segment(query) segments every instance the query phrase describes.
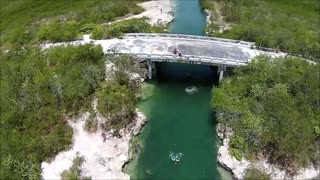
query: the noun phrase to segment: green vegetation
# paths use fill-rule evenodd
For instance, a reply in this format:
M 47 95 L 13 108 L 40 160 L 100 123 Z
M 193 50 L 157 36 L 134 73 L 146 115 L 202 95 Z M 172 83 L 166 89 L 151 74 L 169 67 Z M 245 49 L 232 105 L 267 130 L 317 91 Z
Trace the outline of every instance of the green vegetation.
M 110 80 L 106 82 L 101 84 L 97 94 L 98 99 L 99 99 L 97 108 L 100 113 L 105 117 L 107 117 L 107 121 L 104 124 L 104 128 L 109 129 L 114 129 L 117 131 L 131 123 L 135 115 L 135 110 L 137 101 L 137 97 L 140 87 L 140 83 L 134 79 L 130 79 L 132 73 L 136 73 L 140 74 L 143 73 L 143 69 L 139 66 L 141 65 L 135 61 L 130 57 L 122 55 L 112 55 L 107 58 L 115 65 L 114 72 L 114 77 Z
M 209 0 L 200 0 L 200 5 L 202 10 L 209 9 L 207 10 L 213 9 L 214 3 L 213 2 L 215 1 Z
M 82 177 L 81 174 L 81 166 L 85 160 L 83 156 L 81 156 L 77 155 L 74 159 L 73 161 L 73 165 L 71 166 L 69 170 L 66 170 L 61 173 L 61 176 L 62 180 L 91 180 L 91 177 Z
M 269 180 L 271 179 L 269 175 L 257 169 L 253 168 L 250 168 L 246 170 L 244 179 L 247 180 Z
M 244 156 L 251 160 L 257 154 L 261 154 L 271 162 L 286 170 L 291 174 L 295 174 L 297 170 L 302 167 L 306 167 L 312 164 L 319 165 L 320 163 L 319 149 L 320 143 L 320 96 L 319 98 L 320 90 L 319 84 L 320 74 L 320 64 L 314 65 L 303 60 L 291 58 L 279 59 L 272 60 L 268 57 L 260 56 L 247 66 L 236 69 L 233 77 L 225 79 L 219 87 L 213 90 L 212 108 L 217 112 L 217 117 L 219 122 L 233 128 L 234 133 L 230 142 L 231 153 L 238 159 Z
M 119 37 L 123 36 L 124 33 L 147 33 L 145 32 L 154 33 L 159 33 L 164 32 L 165 27 L 159 26 L 153 26 L 148 23 L 146 18 L 143 18 L 139 19 L 131 19 L 113 23 L 110 25 L 104 26 L 102 25 L 98 25 L 93 29 L 92 34 L 92 38 L 95 39 L 106 39 L 115 37 Z
M 320 4 L 318 0 L 263 0 L 265 1 L 257 0 L 202 0 L 202 7 L 213 11 L 217 8 L 219 8 L 224 20 L 233 24 L 231 30 L 227 30 L 222 33 L 217 33 L 217 25 L 213 24 L 207 27 L 210 36 L 214 36 L 234 39 L 238 39 L 255 42 L 257 46 L 268 47 L 284 51 L 303 55 L 304 57 L 320 59 L 320 54 L 319 50 L 320 46 L 319 42 L 320 36 Z
M 126 86 L 110 81 L 112 82 L 107 82 L 102 84 L 99 90 L 98 95 L 99 103 L 97 107 L 98 111 L 102 113 L 103 116 L 108 117 L 108 121 L 104 125 L 105 128 L 113 128 L 117 130 L 127 126 L 132 120 L 135 115 L 136 99 L 135 97 Z
M 248 148 L 244 146 L 248 145 L 244 142 L 245 140 L 244 138 L 240 136 L 234 135 L 230 140 L 230 154 L 236 158 L 236 159 L 241 161 L 241 160 L 243 156 L 241 150 L 243 149 L 245 149 Z
M 81 0 L 73 1 L 57 0 L 53 1 L 37 0 L 2 0 L 0 18 L 1 43 L 0 50 L 1 65 L 0 94 L 1 103 L 0 114 L 0 179 L 40 179 L 40 162 L 51 160 L 59 152 L 70 147 L 72 139 L 72 130 L 66 122 L 69 117 L 76 116 L 85 111 L 90 111 L 89 121 L 86 122 L 86 129 L 91 132 L 95 131 L 98 127 L 97 117 L 91 106 L 92 99 L 97 95 L 99 104 L 98 108 L 105 117 L 111 117 L 111 128 L 119 129 L 128 124 L 133 119 L 136 102 L 136 94 L 139 90 L 139 83 L 130 80 L 128 73 L 137 72 L 131 58 L 121 56 L 107 57 L 114 62 L 117 68 L 113 81 L 105 83 L 105 57 L 100 46 L 96 46 L 92 44 L 76 46 L 57 47 L 45 50 L 38 48 L 39 43 L 68 41 L 79 39 L 83 33 L 89 33 L 107 23 L 130 14 L 138 14 L 144 10 L 136 5 L 140 0 Z M 159 27 L 153 27 L 147 24 L 146 19 L 124 21 L 120 23 L 114 23 L 116 27 L 108 26 L 109 37 L 119 37 L 115 33 L 119 27 L 121 33 L 130 32 L 142 32 L 147 31 L 156 32 L 163 29 Z M 63 179 L 79 179 L 79 168 L 83 160 L 78 156 L 69 171 L 62 174 Z M 109 121 L 104 124 L 109 125 Z
M 114 70 L 108 76 L 111 80 L 104 82 L 105 76 L 105 58 L 101 47 L 88 44 L 80 46 L 57 47 L 52 49 L 44 50 L 29 47 L 1 55 L 1 124 L 0 128 L 1 136 L 1 166 L 0 175 L 1 179 L 19 179 L 23 178 L 32 179 L 38 179 L 40 172 L 40 163 L 51 158 L 59 152 L 68 148 L 71 142 L 72 132 L 65 119 L 69 116 L 75 116 L 82 112 L 87 111 L 91 113 L 89 119 L 86 123 L 86 129 L 91 132 L 95 131 L 98 126 L 96 115 L 90 105 L 95 95 L 98 99 L 98 110 L 107 120 L 103 123 L 105 129 L 113 129 L 118 130 L 128 125 L 135 116 L 135 109 L 140 86 L 139 82 L 131 78 L 133 72 L 143 76 L 144 71 L 140 64 L 135 61 L 131 57 L 116 55 L 107 56 L 107 61 L 114 63 Z M 63 177 L 67 179 L 79 179 L 73 166 L 69 172 L 64 172 Z
M 137 14 L 143 11 L 143 9 L 135 4 L 141 1 L 137 0 L 79 0 L 75 1 L 55 0 L 54 2 L 42 0 L 1 0 L 0 26 L 1 38 L 1 50 L 6 49 L 10 49 L 13 47 L 32 43 L 32 44 L 43 41 L 60 41 L 73 40 L 79 37 L 84 30 L 89 30 L 85 28 L 91 24 L 100 24 L 110 22 L 128 14 Z
M 81 39 L 81 37 L 78 38 L 79 34 L 79 29 L 80 24 L 78 22 L 74 21 L 63 22 L 55 21 L 57 22 L 49 23 L 51 24 L 41 26 L 37 34 L 39 40 L 43 40 L 45 41 L 47 40 L 53 42 L 57 42 L 68 41 L 72 40 Z
M 101 47 L 90 44 L 76 47 L 69 46 L 65 47 L 59 47 L 48 50 L 42 50 L 31 47 L 26 47 L 23 49 L 17 49 L 1 55 L 1 80 L 0 93 L 1 103 L 0 116 L 1 122 L 0 126 L 1 138 L 0 160 L 1 164 L 0 173 L 0 179 L 30 179 L 39 178 L 40 168 L 40 163 L 61 151 L 69 147 L 71 141 L 72 131 L 65 119 L 67 115 L 75 115 L 80 112 L 91 108 L 90 104 L 97 88 L 100 82 L 104 80 L 105 74 L 104 58 Z
M 67 41 L 79 39 L 83 33 L 89 33 L 101 24 L 110 22 L 129 14 L 138 14 L 144 10 L 135 4 L 141 1 L 129 0 L 86 0 L 68 1 L 62 0 L 48 1 L 26 0 L 2 0 L 0 18 L 1 44 L 0 48 L 1 66 L 0 96 L 1 100 L 0 119 L 0 134 L 1 138 L 0 159 L 1 164 L 0 173 L 0 179 L 39 179 L 41 170 L 40 163 L 49 160 L 62 150 L 69 148 L 72 138 L 72 131 L 65 120 L 70 116 L 76 116 L 82 112 L 87 111 L 91 112 L 89 120 L 86 124 L 86 129 L 91 132 L 95 131 L 98 127 L 97 118 L 91 105 L 94 95 L 102 99 L 98 102 L 103 102 L 105 97 L 112 99 L 115 106 L 111 113 L 107 113 L 103 103 L 98 104 L 103 115 L 110 115 L 113 119 L 120 118 L 119 123 L 114 123 L 118 129 L 127 124 L 121 121 L 131 122 L 136 101 L 135 94 L 139 88 L 138 83 L 131 82 L 128 75 L 123 75 L 124 68 L 120 65 L 113 82 L 103 83 L 105 76 L 105 59 L 101 47 L 90 44 L 76 47 L 68 46 L 42 50 L 38 48 L 39 43 Z M 157 28 L 147 24 L 145 19 L 139 20 L 124 21 L 114 28 L 121 28 L 121 32 L 128 32 L 157 31 Z M 72 166 L 69 172 L 65 172 L 63 176 L 67 179 L 79 179 Z M 117 90 L 118 86 L 121 95 L 114 93 L 103 93 L 111 89 Z M 115 29 L 108 25 L 109 32 L 115 33 Z M 122 104 L 128 109 L 121 109 Z M 104 89 L 107 83 L 109 89 Z M 126 116 L 129 119 L 121 119 Z M 129 21 L 129 25 L 125 25 Z

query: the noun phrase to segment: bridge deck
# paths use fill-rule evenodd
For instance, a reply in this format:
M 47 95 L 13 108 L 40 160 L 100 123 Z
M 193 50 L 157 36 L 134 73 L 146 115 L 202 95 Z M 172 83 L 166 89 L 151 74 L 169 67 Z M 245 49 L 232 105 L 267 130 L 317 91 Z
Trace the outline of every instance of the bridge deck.
M 116 42 L 103 47 L 106 51 L 111 50 L 120 53 L 126 53 L 130 54 L 135 55 L 140 58 L 151 59 L 155 61 L 159 61 L 168 60 L 173 61 L 173 60 L 182 62 L 185 61 L 194 61 L 194 63 L 209 64 L 225 64 L 230 66 L 234 66 L 243 65 L 247 64 L 250 57 L 250 55 L 244 52 L 243 49 L 244 46 L 248 49 L 248 45 L 243 45 L 234 43 L 219 42 L 215 41 L 194 39 L 181 38 L 163 37 L 141 37 L 127 36 L 122 39 L 117 40 Z M 182 59 L 174 55 L 173 52 L 175 48 L 182 51 Z M 96 44 L 100 44 L 98 40 Z
M 236 66 L 240 66 L 245 65 L 254 57 L 261 54 L 265 54 L 275 56 L 275 53 L 266 52 L 253 49 L 254 45 L 253 43 L 240 41 L 217 38 L 212 38 L 203 36 L 199 36 L 176 34 L 159 34 L 137 33 L 130 33 L 132 34 L 127 34 L 121 39 L 95 40 L 89 40 L 91 39 L 66 43 L 57 43 L 44 45 L 44 48 L 61 45 L 72 44 L 77 45 L 92 42 L 96 44 L 102 45 L 104 52 L 109 53 L 113 52 L 129 54 L 141 59 L 150 59 L 153 61 L 162 61 L 179 62 L 201 64 L 217 65 Z M 182 51 L 182 57 L 172 54 L 175 48 Z M 283 54 L 277 54 L 277 56 L 281 55 Z

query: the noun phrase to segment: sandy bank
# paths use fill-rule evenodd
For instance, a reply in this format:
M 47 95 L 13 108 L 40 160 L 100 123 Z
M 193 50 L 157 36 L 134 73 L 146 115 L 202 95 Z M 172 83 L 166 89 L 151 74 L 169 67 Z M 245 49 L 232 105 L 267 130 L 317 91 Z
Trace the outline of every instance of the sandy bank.
M 90 115 L 88 112 L 84 113 L 78 118 L 69 120 L 69 123 L 73 130 L 73 144 L 71 149 L 67 151 L 61 152 L 56 156 L 52 162 L 42 162 L 42 177 L 45 179 L 61 179 L 60 175 L 64 170 L 68 170 L 71 166 L 73 160 L 77 155 L 84 156 L 85 160 L 81 168 L 81 176 L 88 176 L 93 178 L 91 179 L 130 179 L 129 175 L 122 172 L 122 167 L 129 159 L 129 143 L 132 137 L 140 132 L 142 126 L 145 122 L 146 118 L 143 113 L 137 110 L 137 116 L 134 122 L 133 122 L 126 128 L 120 130 L 121 138 L 113 137 L 111 132 L 106 133 L 107 138 L 104 143 L 101 135 L 103 131 L 100 129 L 93 133 L 90 133 L 84 130 L 84 126 Z
M 173 20 L 173 4 L 172 0 L 155 0 L 151 1 L 145 2 L 139 4 L 137 4 L 146 10 L 140 14 L 136 15 L 133 15 L 126 18 L 120 19 L 114 22 L 130 19 L 135 18 L 140 18 L 145 17 L 149 18 L 149 23 L 153 25 L 160 24 L 166 25 L 167 24 Z

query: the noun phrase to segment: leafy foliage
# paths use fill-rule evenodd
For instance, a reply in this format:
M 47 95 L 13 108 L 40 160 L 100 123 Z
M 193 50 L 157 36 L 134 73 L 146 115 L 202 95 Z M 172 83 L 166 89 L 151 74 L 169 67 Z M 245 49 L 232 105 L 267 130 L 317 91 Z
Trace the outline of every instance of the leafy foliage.
M 58 41 L 73 40 L 81 34 L 81 30 L 89 23 L 98 24 L 106 23 L 128 14 L 137 14 L 142 12 L 143 8 L 135 4 L 141 1 L 137 0 L 80 0 L 74 1 L 56 0 L 52 1 L 26 0 L 2 0 L 1 3 L 0 23 L 1 39 L 1 49 L 10 49 L 18 45 L 33 44 L 40 40 Z
M 38 32 L 38 38 L 41 40 L 47 40 L 53 42 L 60 42 L 65 41 L 76 40 L 78 36 L 79 32 L 79 23 L 78 23 L 75 21 L 70 21 L 65 23 L 56 21 L 47 25 L 41 26 Z
M 83 110 L 87 110 L 97 87 L 104 78 L 105 74 L 104 58 L 101 47 L 90 44 L 76 47 L 71 46 L 63 47 L 59 47 L 43 51 L 33 47 L 11 51 L 5 54 L 1 54 L 1 78 L 0 95 L 1 103 L 0 116 L 1 122 L 0 126 L 1 144 L 0 154 L 1 160 L 0 179 L 15 179 L 39 177 L 40 168 L 39 164 L 43 161 L 53 156 L 62 150 L 68 148 L 71 141 L 72 131 L 64 119 L 66 115 L 71 115 Z
M 135 115 L 135 111 L 136 99 L 135 97 L 126 86 L 121 85 L 116 82 L 112 81 L 105 82 L 107 83 L 102 83 L 97 95 L 99 100 L 97 108 L 101 114 L 108 118 L 108 120 L 105 124 L 104 128 L 113 128 L 117 130 L 127 126 L 133 119 Z
M 113 63 L 115 67 L 113 70 L 114 74 L 114 78 L 113 78 L 118 84 L 127 86 L 130 90 L 131 91 L 135 94 L 140 90 L 140 83 L 137 82 L 137 75 L 140 77 L 145 77 L 146 75 L 146 68 L 144 68 L 142 64 L 137 62 L 133 57 L 125 55 L 117 54 L 115 55 L 111 55 L 107 56 L 108 61 L 112 62 Z
M 253 168 L 250 168 L 246 170 L 244 179 L 247 180 L 269 180 L 271 179 L 269 175 L 257 169 Z
M 294 174 L 298 168 L 308 166 L 311 162 L 320 164 L 318 151 L 320 140 L 320 135 L 317 130 L 320 124 L 320 111 L 319 107 L 320 103 L 319 72 L 319 64 L 315 65 L 309 63 L 303 60 L 291 58 L 279 59 L 272 60 L 268 57 L 260 56 L 247 66 L 239 68 L 235 70 L 235 75 L 231 78 L 224 80 L 220 86 L 214 90 L 212 101 L 212 106 L 217 112 L 218 120 L 222 123 L 229 125 L 233 128 L 234 134 L 229 145 L 234 151 L 237 156 L 243 155 L 247 155 L 251 157 L 258 153 L 263 153 L 273 163 L 278 165 Z
M 66 170 L 61 173 L 61 176 L 62 180 L 81 180 L 79 179 L 87 180 L 91 180 L 91 177 L 82 177 L 81 174 L 81 167 L 83 163 L 85 160 L 83 156 L 80 156 L 78 155 L 74 158 L 73 163 L 69 170 Z
M 148 23 L 146 18 L 141 18 L 139 19 L 132 19 L 116 22 L 106 26 L 101 25 L 97 25 L 95 29 L 92 32 L 92 38 L 95 39 L 106 39 L 115 37 L 119 37 L 123 36 L 124 33 L 148 33 L 146 32 L 153 33 L 159 33 L 164 32 L 164 27 L 160 26 L 153 26 Z
M 320 59 L 320 55 L 319 50 L 320 46 L 319 42 L 320 34 L 320 23 L 319 19 L 320 9 L 320 5 L 318 0 L 310 0 L 306 1 L 294 0 L 269 0 L 265 1 L 255 0 L 214 0 L 219 4 L 220 10 L 226 21 L 233 23 L 232 29 L 220 34 L 213 30 L 217 27 L 213 25 L 207 28 L 207 31 L 212 33 L 208 35 L 234 39 L 238 39 L 256 42 L 256 46 L 269 47 L 279 49 L 284 51 L 303 55 L 306 57 Z M 211 0 L 202 0 L 204 5 L 209 9 L 214 10 L 213 5 L 210 5 Z
M 115 65 L 113 71 L 114 75 L 111 80 L 108 81 L 101 84 L 97 94 L 98 100 L 98 104 L 97 109 L 103 116 L 107 117 L 107 121 L 104 123 L 104 127 L 107 128 L 119 130 L 124 127 L 131 123 L 135 115 L 135 111 L 137 100 L 137 95 L 139 91 L 140 87 L 140 83 L 134 78 L 132 78 L 134 73 L 142 75 L 144 72 L 140 64 L 131 57 L 123 55 L 111 55 L 106 58 Z

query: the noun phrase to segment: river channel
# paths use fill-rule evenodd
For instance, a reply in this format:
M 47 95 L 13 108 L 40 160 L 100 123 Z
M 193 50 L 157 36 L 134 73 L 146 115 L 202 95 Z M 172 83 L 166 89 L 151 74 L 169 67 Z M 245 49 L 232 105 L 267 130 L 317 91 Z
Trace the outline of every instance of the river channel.
M 135 140 L 139 144 L 141 150 L 127 168 L 127 171 L 133 179 L 147 178 L 156 179 L 221 179 L 221 169 L 218 167 L 216 158 L 217 150 L 217 142 L 215 129 L 216 125 L 216 119 L 210 107 L 211 92 L 213 86 L 217 81 L 216 71 L 208 66 L 202 65 L 181 64 L 169 63 L 157 64 L 157 73 L 153 81 L 148 81 L 144 90 L 144 98 L 138 103 L 138 108 L 146 114 L 148 121 L 142 132 Z M 170 24 L 169 33 L 174 33 L 198 35 L 204 35 L 204 28 L 206 24 L 206 19 L 205 15 L 201 10 L 200 5 L 198 0 L 175 0 L 175 20 Z M 177 162 L 173 161 L 174 158 Z

